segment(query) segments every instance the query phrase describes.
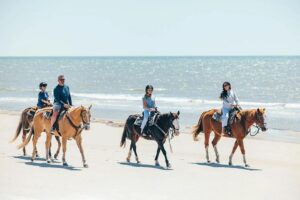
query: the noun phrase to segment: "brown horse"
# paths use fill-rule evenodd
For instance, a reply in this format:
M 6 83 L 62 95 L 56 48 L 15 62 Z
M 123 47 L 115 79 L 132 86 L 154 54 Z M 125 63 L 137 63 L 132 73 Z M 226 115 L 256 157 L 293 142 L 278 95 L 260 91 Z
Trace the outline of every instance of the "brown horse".
M 75 108 L 70 108 L 62 118 L 58 120 L 59 128 L 59 132 L 56 131 L 55 134 L 57 136 L 61 136 L 62 138 L 63 157 L 62 160 L 64 166 L 68 166 L 65 158 L 67 141 L 68 139 L 73 138 L 75 139 L 81 154 L 84 167 L 88 167 L 85 159 L 84 152 L 82 146 L 82 139 L 81 134 L 83 129 L 88 130 L 90 129 L 90 120 L 91 116 L 90 112 L 91 106 L 87 108 L 83 106 L 80 106 Z M 33 120 L 33 124 L 31 129 L 30 134 L 22 144 L 17 147 L 22 148 L 28 144 L 33 134 L 34 134 L 33 143 L 33 151 L 31 160 L 34 161 L 36 154 L 36 145 L 39 138 L 42 132 L 46 132 L 47 136 L 46 141 L 46 160 L 49 164 L 51 161 L 51 155 L 49 158 L 49 152 L 52 135 L 50 131 L 51 129 L 50 119 L 45 117 L 44 116 L 44 109 L 38 111 L 35 115 Z
M 26 138 L 26 136 L 30 131 L 31 125 L 35 114 L 38 109 L 38 107 L 37 106 L 33 106 L 27 108 L 22 111 L 17 129 L 13 138 L 10 142 L 12 143 L 13 142 L 17 139 L 21 132 L 22 129 L 22 141 L 24 142 Z M 23 147 L 23 155 L 26 156 L 26 149 L 27 148 Z M 59 137 L 55 137 L 59 145 L 60 147 L 60 141 Z M 51 154 L 51 151 L 48 152 Z M 37 155 L 39 154 L 36 151 Z M 57 158 L 57 153 L 56 156 Z
M 257 109 L 247 110 L 243 110 L 238 113 L 235 120 L 231 126 L 233 136 L 236 140 L 233 147 L 231 154 L 229 158 L 229 165 L 232 165 L 232 159 L 233 155 L 239 145 L 243 157 L 243 161 L 246 167 L 250 166 L 246 162 L 245 150 L 243 140 L 246 136 L 250 127 L 255 123 L 256 123 L 263 132 L 267 130 L 266 126 L 265 117 L 265 109 Z M 215 133 L 212 143 L 215 152 L 216 158 L 216 162 L 219 163 L 219 154 L 217 148 L 217 144 L 220 139 L 222 135 L 222 131 L 221 122 L 216 121 L 212 117 L 215 112 L 219 110 L 213 109 L 202 113 L 199 120 L 197 125 L 194 126 L 192 133 L 194 141 L 197 141 L 197 137 L 200 132 L 204 132 L 205 138 L 204 142 L 205 146 L 207 162 L 210 162 L 208 150 L 209 144 L 209 139 L 211 131 Z M 228 135 L 224 135 L 225 137 Z

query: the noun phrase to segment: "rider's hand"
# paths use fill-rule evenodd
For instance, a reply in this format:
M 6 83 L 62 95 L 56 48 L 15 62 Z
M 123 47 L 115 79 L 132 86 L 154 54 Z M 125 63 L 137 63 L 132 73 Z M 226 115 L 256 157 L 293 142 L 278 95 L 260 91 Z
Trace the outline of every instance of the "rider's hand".
M 64 104 L 64 108 L 68 108 L 67 109 L 71 107 L 69 104 Z

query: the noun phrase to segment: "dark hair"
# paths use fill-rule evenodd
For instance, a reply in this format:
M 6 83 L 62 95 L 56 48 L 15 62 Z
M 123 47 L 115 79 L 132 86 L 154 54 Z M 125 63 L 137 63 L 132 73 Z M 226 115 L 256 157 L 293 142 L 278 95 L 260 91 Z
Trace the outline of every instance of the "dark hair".
M 228 97 L 228 93 L 225 89 L 225 86 L 228 85 L 229 85 L 229 89 L 231 89 L 231 84 L 228 82 L 224 82 L 222 88 L 223 90 L 220 95 L 220 99 L 222 99 L 222 100 Z
M 154 90 L 153 86 L 151 85 L 147 85 L 145 88 L 145 96 L 147 96 L 147 90 L 150 89 Z

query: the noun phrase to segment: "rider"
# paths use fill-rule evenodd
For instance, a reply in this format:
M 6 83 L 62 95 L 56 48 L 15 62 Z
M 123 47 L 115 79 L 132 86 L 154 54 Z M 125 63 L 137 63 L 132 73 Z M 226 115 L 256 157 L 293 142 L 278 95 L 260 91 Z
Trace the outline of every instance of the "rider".
M 51 132 L 54 132 L 55 129 L 54 124 L 61 109 L 67 109 L 71 107 L 72 105 L 72 101 L 70 93 L 70 90 L 68 86 L 64 84 L 65 80 L 65 79 L 64 75 L 59 75 L 58 78 L 58 84 L 53 91 L 54 95 L 53 114 L 51 118 Z
M 239 99 L 231 88 L 231 84 L 228 82 L 224 82 L 223 85 L 223 90 L 220 95 L 220 99 L 223 101 L 222 110 L 222 134 L 225 134 L 225 128 L 227 125 L 229 117 L 229 111 L 235 107 L 239 107 Z M 228 134 L 230 134 L 229 132 Z
M 155 111 L 156 111 L 155 99 L 153 97 L 152 99 L 153 86 L 151 85 L 147 85 L 145 89 L 145 94 L 143 98 L 142 99 L 143 103 L 143 107 L 144 111 L 143 110 L 144 117 L 141 126 L 141 133 L 143 134 L 144 129 L 146 125 L 150 115 L 150 112 Z
M 38 95 L 38 100 L 37 107 L 40 109 L 51 105 L 49 98 L 48 92 L 46 91 L 47 83 L 45 82 L 41 82 L 39 85 L 40 91 Z

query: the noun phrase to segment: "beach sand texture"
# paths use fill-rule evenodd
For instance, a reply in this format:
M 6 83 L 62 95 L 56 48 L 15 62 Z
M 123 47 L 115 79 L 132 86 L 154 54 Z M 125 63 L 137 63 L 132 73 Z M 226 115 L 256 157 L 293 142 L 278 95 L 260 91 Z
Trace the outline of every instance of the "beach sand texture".
M 108 125 L 104 123 L 96 122 L 92 123 L 91 131 L 83 131 L 83 144 L 89 168 L 83 168 L 79 151 L 74 140 L 68 141 L 67 148 L 67 160 L 70 167 L 63 167 L 61 161 L 61 153 L 58 160 L 48 165 L 44 160 L 45 134 L 39 140 L 38 147 L 41 157 L 32 163 L 30 159 L 32 144 L 27 145 L 28 156 L 22 156 L 22 151 L 15 148 L 21 141 L 20 137 L 15 144 L 8 143 L 15 131 L 19 119 L 19 115 L 1 113 L 0 118 L 1 123 L 0 130 L 0 199 L 126 199 L 130 200 L 137 199 L 190 199 L 247 199 L 251 200 L 270 199 L 274 200 L 285 199 L 291 200 L 300 198 L 300 144 L 246 139 L 245 143 L 247 159 L 251 167 L 244 168 L 241 154 L 238 148 L 233 159 L 234 166 L 228 166 L 228 157 L 235 140 L 223 138 L 218 144 L 221 164 L 212 163 L 208 165 L 205 161 L 203 137 L 201 133 L 199 142 L 193 142 L 190 134 L 182 134 L 172 140 L 173 150 L 171 154 L 167 143 L 166 147 L 170 161 L 172 165 L 172 170 L 166 170 L 162 153 L 160 157 L 161 167 L 154 167 L 154 158 L 157 146 L 155 142 L 141 140 L 136 144 L 141 164 L 136 164 L 133 155 L 131 164 L 126 162 L 126 157 L 128 152 L 129 140 L 125 149 L 119 147 L 122 130 L 122 127 Z M 210 146 L 211 161 L 215 158 L 212 146 Z M 56 147 L 56 142 L 53 137 L 53 152 Z

